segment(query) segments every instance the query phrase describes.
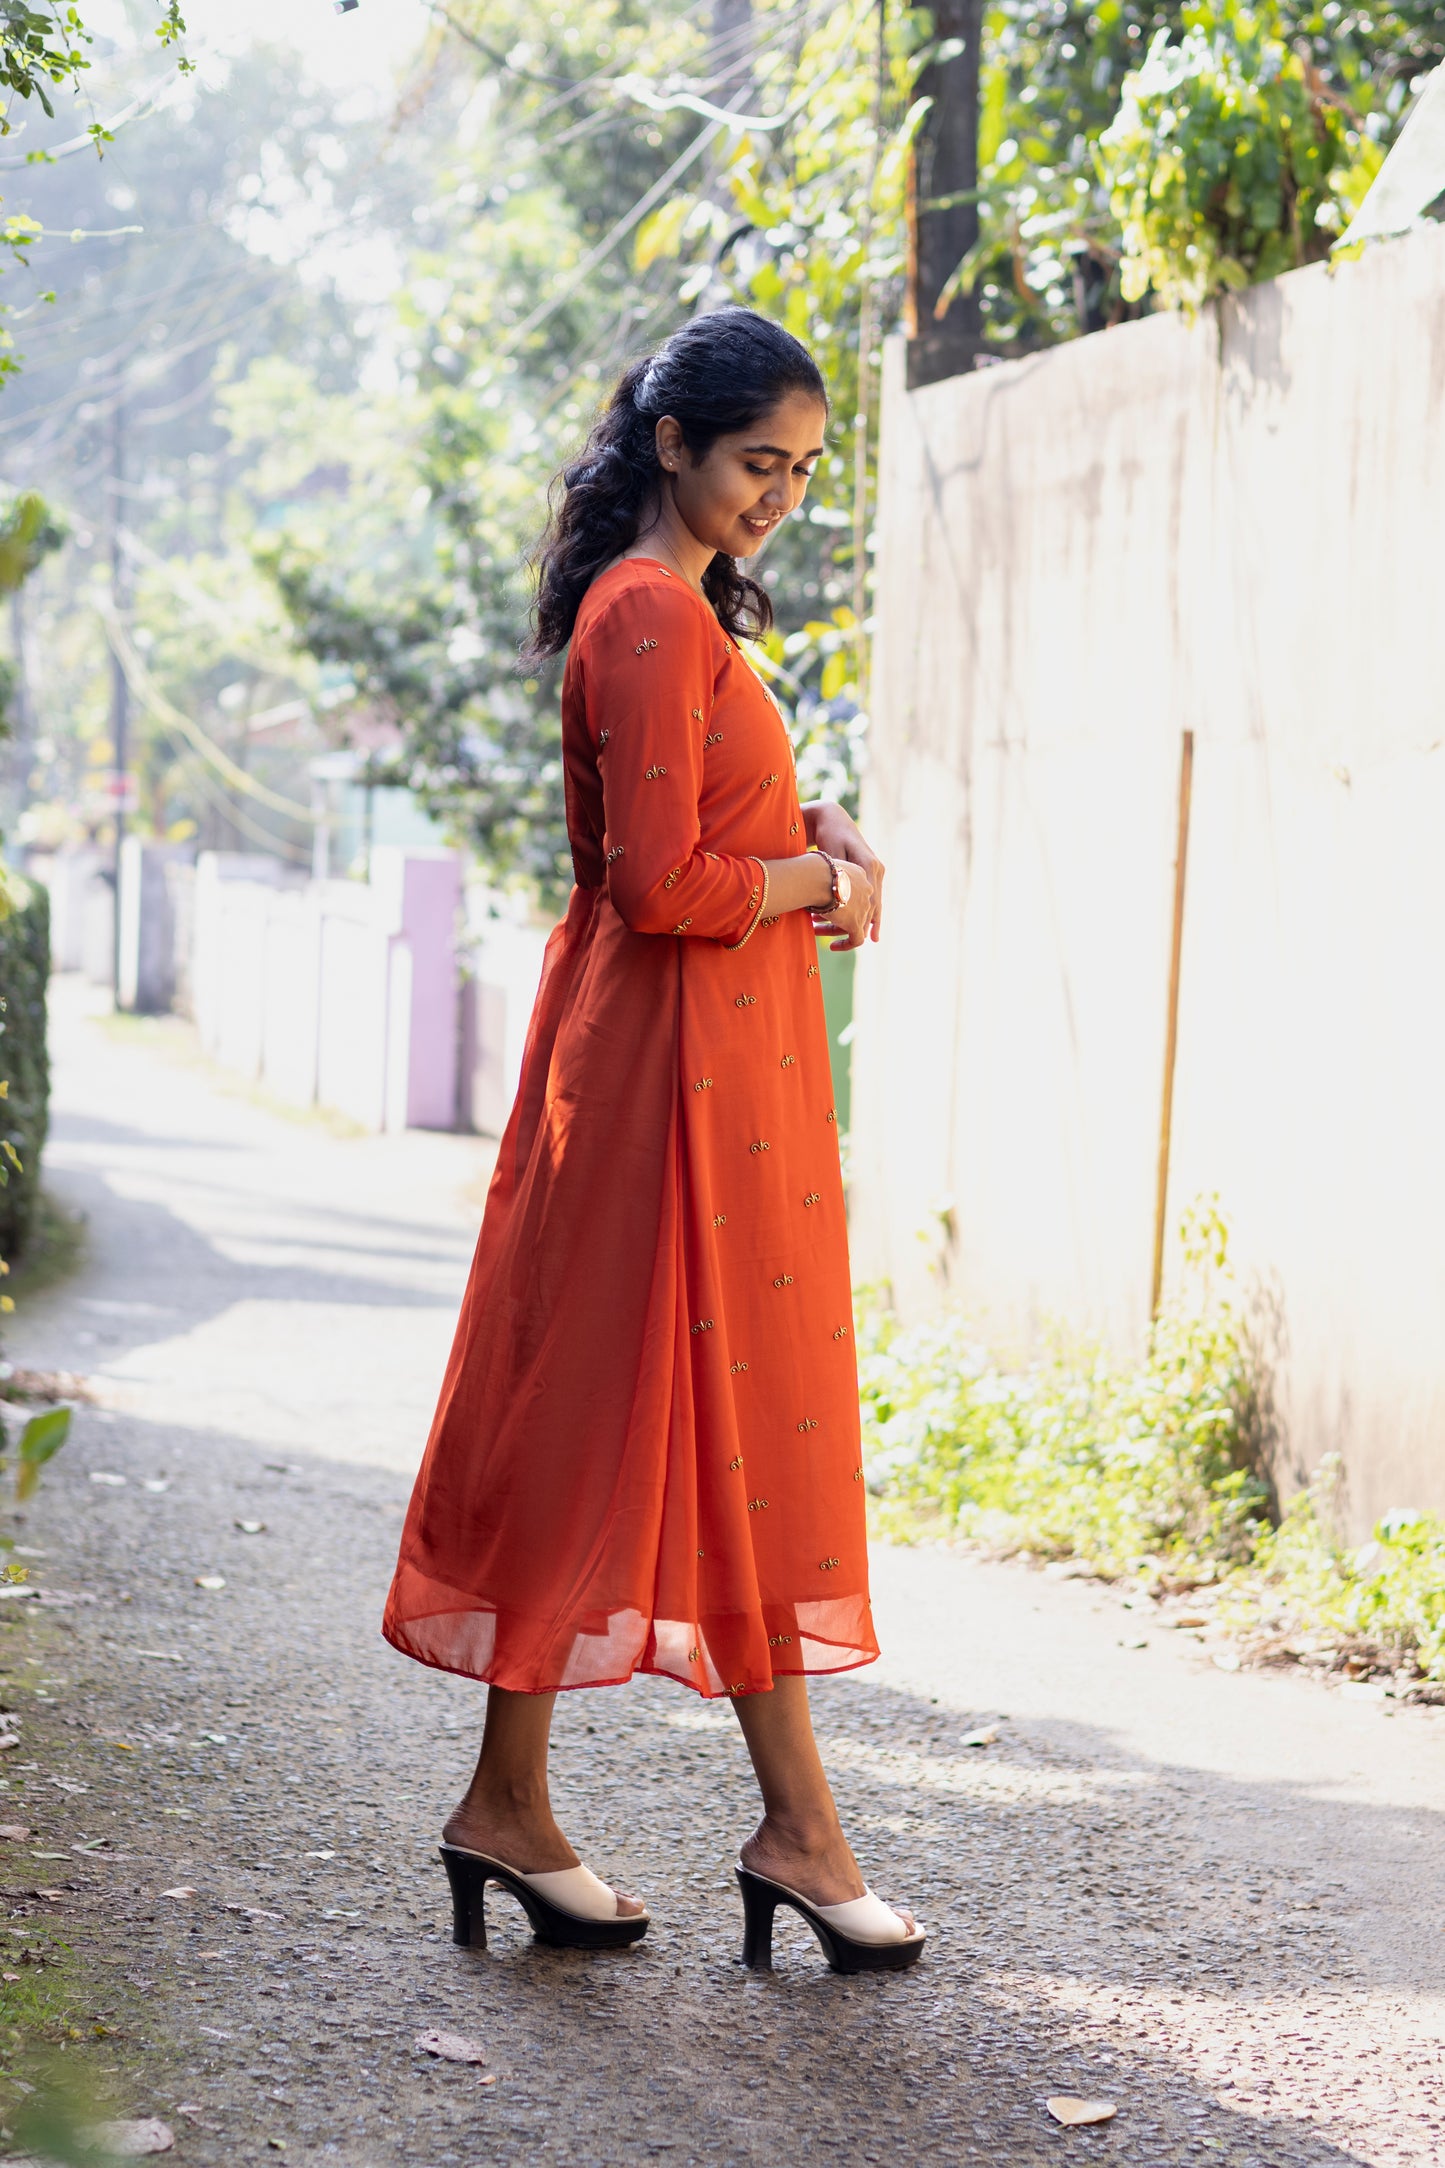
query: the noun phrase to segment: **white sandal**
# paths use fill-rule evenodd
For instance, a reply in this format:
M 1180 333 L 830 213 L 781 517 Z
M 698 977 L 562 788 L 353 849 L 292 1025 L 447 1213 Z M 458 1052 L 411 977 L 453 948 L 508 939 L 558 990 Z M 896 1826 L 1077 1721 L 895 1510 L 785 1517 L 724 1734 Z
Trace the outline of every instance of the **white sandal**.
M 557 1947 L 611 1948 L 629 1945 L 647 1933 L 648 1913 L 622 1914 L 615 1891 L 584 1865 L 555 1871 L 526 1874 L 488 1855 L 444 1843 L 439 1848 L 451 1889 L 454 1915 L 453 1941 L 462 1946 L 486 1947 L 484 1897 L 488 1882 L 498 1883 L 521 1903 L 538 1939 Z
M 926 1930 L 916 1924 L 911 1930 L 901 1915 L 866 1888 L 863 1897 L 832 1906 L 817 1905 L 794 1890 L 739 1864 L 735 1871 L 743 1898 L 745 1923 L 743 1963 L 751 1968 L 768 1968 L 771 1964 L 771 1941 L 774 1916 L 779 1903 L 793 1907 L 812 1928 L 832 1969 L 844 1973 L 884 1969 L 904 1969 L 918 1960 L 926 1940 Z

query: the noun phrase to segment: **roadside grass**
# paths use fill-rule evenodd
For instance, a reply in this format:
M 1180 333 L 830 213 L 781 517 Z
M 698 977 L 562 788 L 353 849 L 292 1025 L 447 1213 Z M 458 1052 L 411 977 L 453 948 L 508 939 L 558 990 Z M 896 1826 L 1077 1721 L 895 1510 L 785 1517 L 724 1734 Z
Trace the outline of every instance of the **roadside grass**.
M 84 1215 L 72 1211 L 49 1190 L 42 1188 L 38 1195 L 26 1247 L 6 1276 L 6 1292 L 18 1305 L 70 1279 L 84 1264 L 87 1252 L 88 1226 Z
M 99 2043 L 116 2041 L 129 2029 L 116 2018 L 95 2015 L 97 1994 L 113 1997 L 114 1988 L 89 1981 L 73 1947 L 45 1921 L 33 1921 L 23 1930 L 0 1931 L 0 2134 L 54 2162 L 95 2162 L 110 2157 L 96 2146 L 92 2129 L 110 2110 L 112 2090 L 104 2078 L 121 2067 L 113 2063 L 107 2072 L 93 2066 L 95 2054 L 113 2052 Z
M 94 1020 L 107 1035 L 121 1045 L 134 1045 L 158 1053 L 174 1063 L 203 1072 L 210 1086 L 224 1096 L 238 1099 L 299 1126 L 321 1129 L 338 1138 L 349 1139 L 370 1135 L 364 1124 L 334 1109 L 319 1105 L 300 1106 L 237 1074 L 226 1070 L 202 1049 L 194 1025 L 178 1015 L 143 1016 L 125 1012 L 97 1011 Z
M 1337 1534 L 1340 1470 L 1329 1462 L 1281 1514 L 1268 1469 L 1268 1390 L 1229 1260 L 1227 1227 L 1213 1203 L 1195 1206 L 1184 1224 L 1185 1273 L 1137 1361 L 1058 1334 L 1034 1360 L 1003 1363 L 953 1315 L 907 1329 L 865 1294 L 858 1322 L 864 1461 L 876 1530 L 896 1540 L 941 1539 L 1039 1563 L 1051 1570 L 1129 1584 L 1174 1624 L 1214 1644 L 1221 1662 L 1301 1663 L 1345 1671 L 1355 1680 L 1390 1675 L 1394 1691 L 1413 1699 L 1445 1699 L 1445 1519 L 1404 1511 L 1385 1516 L 1364 1545 L 1348 1546 Z

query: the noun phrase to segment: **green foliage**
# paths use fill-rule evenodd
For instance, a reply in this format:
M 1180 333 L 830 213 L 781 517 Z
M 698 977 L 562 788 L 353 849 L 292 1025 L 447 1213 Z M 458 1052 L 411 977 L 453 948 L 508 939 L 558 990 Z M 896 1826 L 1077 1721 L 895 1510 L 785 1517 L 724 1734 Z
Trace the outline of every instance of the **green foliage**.
M 46 996 L 49 968 L 49 897 L 45 888 L 8 877 L 9 907 L 0 921 L 0 1078 L 4 1081 L 0 1104 L 0 1260 L 8 1268 L 24 1250 L 38 1198 L 41 1156 L 48 1123 L 49 1067 L 46 1037 Z
M 9 390 L 10 430 L 33 415 L 49 494 L 67 506 L 78 539 L 26 600 L 47 629 L 33 741 L 57 832 L 104 822 L 109 658 L 89 599 L 99 575 L 94 493 L 118 385 L 80 376 L 74 353 L 130 355 L 146 398 L 126 406 L 136 651 L 160 696 L 275 792 L 306 798 L 305 759 L 342 741 L 366 747 L 376 776 L 407 783 L 495 878 L 565 885 L 556 671 L 516 674 L 543 494 L 623 362 L 697 309 L 731 297 L 777 313 L 817 349 L 835 393 L 833 424 L 804 515 L 778 532 L 761 567 L 780 619 L 761 659 L 791 711 L 804 794 L 854 798 L 866 725 L 867 560 L 881 347 L 903 300 L 909 162 L 934 26 L 926 9 L 759 0 L 734 44 L 711 38 L 708 12 L 646 10 L 638 0 L 562 0 L 542 17 L 518 0 L 449 0 L 405 89 L 401 126 L 380 128 L 264 50 L 230 62 L 224 91 L 198 90 L 128 138 L 125 176 L 83 157 L 33 169 L 25 211 L 67 233 L 133 214 L 148 236 L 67 250 L 63 327 L 32 318 L 26 376 Z M 984 16 L 979 247 L 960 271 L 1000 352 L 1074 336 L 1157 302 L 1124 298 L 1124 239 L 1098 159 L 1125 82 L 1162 31 L 1176 51 L 1188 21 L 1178 0 L 989 0 Z M 1271 36 L 1350 156 L 1327 173 L 1359 176 L 1386 145 L 1445 32 L 1439 7 L 1284 3 Z M 142 693 L 135 735 L 143 821 L 157 831 L 307 858 L 307 825 L 241 796 Z M 708 113 L 733 104 L 782 124 L 719 130 Z M 151 237 L 171 230 L 184 205 L 185 266 Z M 134 47 L 116 62 L 128 92 L 140 76 Z M 16 274 L 13 290 L 38 303 L 34 274 Z M 304 705 L 300 726 L 259 722 Z M 1329 237 L 1306 204 L 1301 231 Z
M 1120 113 L 1126 79 L 1162 39 L 1176 52 L 1191 23 L 1207 40 L 1228 38 L 1240 12 L 1223 0 L 1202 8 L 1170 0 L 1061 0 L 1049 7 L 1032 0 L 991 0 L 985 11 L 980 130 L 980 242 L 958 271 L 958 286 L 976 294 L 986 334 L 1001 346 L 1047 344 L 1107 326 L 1158 302 L 1158 292 L 1124 288 L 1125 239 L 1110 173 L 1101 169 L 1100 143 Z M 1347 156 L 1331 168 L 1323 209 L 1331 221 L 1343 215 L 1391 142 L 1407 108 L 1412 86 L 1445 55 L 1445 15 L 1433 0 L 1348 7 L 1335 0 L 1281 0 L 1261 20 L 1332 131 L 1343 130 Z M 1236 114 L 1227 102 L 1212 127 L 1202 115 L 1196 126 L 1211 158 L 1234 126 Z
M 1347 1647 L 1377 1652 L 1390 1662 L 1406 1659 L 1423 1678 L 1445 1685 L 1445 1519 L 1428 1513 L 1400 1511 L 1381 1518 L 1368 1542 L 1354 1547 L 1343 1545 L 1336 1534 L 1341 1476 L 1336 1459 L 1324 1464 L 1309 1487 L 1292 1500 L 1277 1529 L 1265 1530 L 1256 1548 L 1250 1573 L 1240 1578 L 1232 1621 L 1247 1632 L 1322 1628 Z
M 15 1494 L 17 1503 L 25 1503 L 37 1488 L 42 1470 L 66 1442 L 71 1424 L 71 1409 L 62 1406 L 50 1409 L 29 1419 L 23 1427 L 16 1449 L 17 1460 Z
M 18 0 L 0 0 L 0 84 L 12 95 L 25 100 L 35 97 L 48 116 L 55 114 L 48 86 L 68 84 L 72 86 L 89 64 L 84 49 L 91 39 L 74 7 L 35 9 Z M 0 116 L 0 133 L 11 133 L 8 116 Z
M 1140 1575 L 1153 1590 L 1214 1586 L 1217 1621 L 1269 1657 L 1305 1635 L 1345 1656 L 1445 1684 L 1445 1519 L 1416 1511 L 1388 1514 L 1363 1546 L 1347 1547 L 1338 1536 L 1340 1472 L 1330 1461 L 1279 1516 L 1262 1459 L 1261 1383 L 1218 1209 L 1213 1203 L 1195 1207 L 1184 1228 L 1185 1273 L 1138 1363 L 1058 1341 L 1041 1360 L 1008 1368 L 991 1359 L 955 1317 L 905 1331 L 876 1309 L 859 1315 L 859 1338 L 865 1467 L 887 1532 L 904 1537 L 932 1526 L 1005 1552 L 1076 1559 L 1107 1579 Z
M 406 743 L 385 772 L 405 781 L 498 881 L 520 876 L 552 899 L 570 878 L 563 814 L 557 669 L 519 677 L 516 660 L 530 602 L 525 560 L 543 522 L 546 489 L 626 359 L 680 322 L 697 298 L 682 294 L 668 233 L 691 222 L 701 199 L 728 204 L 729 138 L 712 148 L 705 117 L 641 105 L 627 85 L 691 81 L 726 100 L 747 60 L 728 47 L 717 55 L 693 16 L 660 17 L 621 0 L 571 0 L 542 21 L 514 0 L 447 11 L 454 31 L 435 53 L 436 151 L 431 214 L 394 311 L 408 373 L 400 391 L 366 401 L 269 401 L 262 364 L 229 400 L 238 439 L 282 447 L 299 476 L 316 465 L 316 437 L 293 436 L 292 415 L 304 410 L 351 467 L 339 493 L 292 491 L 263 534 L 258 553 L 283 595 L 299 640 L 322 668 L 343 675 L 353 715 L 400 725 Z M 788 635 L 845 592 L 829 582 L 830 530 L 805 523 L 768 560 Z M 690 146 L 701 146 L 662 229 L 634 217 L 637 206 Z M 790 9 L 759 8 L 756 21 L 764 74 L 797 20 Z M 505 69 L 477 50 L 477 40 L 508 57 Z M 802 677 L 791 667 L 778 680 L 785 692 Z
M 54 516 L 43 497 L 33 491 L 19 493 L 0 515 L 0 595 L 13 593 L 29 578 L 48 554 L 62 546 L 66 536 L 66 529 Z
M 75 4 L 51 4 L 40 10 L 21 0 L 0 0 L 0 88 L 23 100 L 36 99 L 48 117 L 56 112 L 49 93 L 50 86 L 78 87 L 78 79 L 90 66 L 85 50 L 93 41 Z M 155 33 L 163 45 L 176 44 L 187 31 L 178 0 L 156 0 L 162 17 Z M 0 112 L 0 135 L 13 132 L 8 113 Z M 89 132 L 100 140 L 108 140 L 102 127 L 94 124 Z
M 0 95 L 8 94 L 6 105 L 0 105 L 0 138 L 13 133 L 10 100 L 35 101 L 49 119 L 55 116 L 51 87 L 80 88 L 80 77 L 91 67 L 85 50 L 93 41 L 74 0 L 52 0 L 43 8 L 31 7 L 26 0 L 0 0 Z M 26 213 L 0 214 L 0 250 L 8 250 L 16 263 L 28 266 L 30 249 L 44 235 L 41 226 Z M 178 44 L 187 28 L 180 11 L 181 0 L 155 0 L 162 13 L 156 34 L 164 46 Z M 10 333 L 0 324 L 0 384 L 18 371 Z M 86 131 L 99 155 L 113 138 L 102 122 L 92 121 Z M 182 72 L 189 72 L 193 64 L 182 56 L 178 62 Z M 31 154 L 43 161 L 46 153 Z
M 1011 1370 L 997 1367 L 954 1318 L 902 1332 L 876 1316 L 859 1326 L 865 1465 L 900 1519 L 924 1513 L 967 1536 L 1048 1557 L 1076 1557 L 1110 1576 L 1138 1570 L 1144 1561 L 1175 1570 L 1197 1561 L 1230 1562 L 1247 1559 L 1270 1516 L 1270 1488 L 1258 1464 L 1256 1402 L 1246 1339 L 1229 1273 L 1225 1234 L 1216 1212 L 1196 1212 L 1187 1230 L 1188 1273 L 1181 1291 L 1159 1318 L 1142 1360 L 1131 1364 L 1094 1349 L 1058 1342 L 1039 1360 Z
M 1274 9 L 1206 0 L 1185 10 L 1185 35 L 1176 43 L 1161 29 L 1141 66 L 1126 79 L 1119 114 L 1099 142 L 1099 168 L 1121 236 L 1123 298 L 1134 303 L 1150 293 L 1163 304 L 1193 312 L 1216 293 L 1236 289 L 1324 257 L 1371 180 L 1382 155 L 1325 93 L 1321 80 L 1283 40 Z

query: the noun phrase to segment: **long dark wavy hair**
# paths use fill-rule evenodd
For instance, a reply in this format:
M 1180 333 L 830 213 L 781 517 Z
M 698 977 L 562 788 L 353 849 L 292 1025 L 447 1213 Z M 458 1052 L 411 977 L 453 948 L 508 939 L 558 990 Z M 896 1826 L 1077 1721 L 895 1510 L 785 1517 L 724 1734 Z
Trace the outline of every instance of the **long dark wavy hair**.
M 579 457 L 565 467 L 553 488 L 551 517 L 534 557 L 539 574 L 532 635 L 523 653 L 523 665 L 539 663 L 559 653 L 570 641 L 581 600 L 593 579 L 634 543 L 659 494 L 661 471 L 655 448 L 655 423 L 664 416 L 675 418 L 692 459 L 703 460 L 718 437 L 750 429 L 789 393 L 801 391 L 829 405 L 822 375 L 807 349 L 777 323 L 744 308 L 728 308 L 696 317 L 624 372 Z M 772 624 L 772 608 L 764 588 L 741 571 L 734 557 L 718 552 L 704 573 L 702 587 L 722 626 L 736 637 L 754 637 Z

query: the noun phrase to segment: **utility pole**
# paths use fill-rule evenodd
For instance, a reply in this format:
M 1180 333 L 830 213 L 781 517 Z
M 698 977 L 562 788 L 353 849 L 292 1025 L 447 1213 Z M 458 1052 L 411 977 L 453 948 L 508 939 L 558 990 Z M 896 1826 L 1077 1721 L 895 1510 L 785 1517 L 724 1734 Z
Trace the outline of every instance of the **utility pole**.
M 933 100 L 917 137 L 910 169 L 908 197 L 908 253 L 905 304 L 909 388 L 915 388 L 969 370 L 982 346 L 979 312 L 973 295 L 958 295 L 939 318 L 936 311 L 942 289 L 979 236 L 977 155 L 982 0 L 936 0 L 932 12 L 934 37 L 941 55 L 921 75 L 915 95 Z
M 113 862 L 113 1002 L 118 1011 L 121 1004 L 121 873 L 128 781 L 129 690 L 117 642 L 113 638 L 111 666 L 111 735 L 114 773 L 113 782 L 114 857 Z M 114 621 L 121 625 L 128 596 L 127 564 L 122 541 L 122 502 L 125 477 L 125 420 L 124 383 L 118 387 L 111 415 L 111 531 L 110 598 Z
M 751 111 L 754 88 L 751 62 L 753 18 L 752 0 L 713 0 L 712 27 L 714 46 L 710 73 L 720 74 L 746 63 L 717 93 L 716 103 L 737 112 Z
M 23 811 L 29 795 L 30 776 L 35 756 L 36 729 L 34 704 L 29 675 L 29 639 L 23 582 L 11 594 L 11 641 L 15 667 L 15 716 L 14 743 L 11 760 L 11 777 L 14 789 L 16 814 Z

